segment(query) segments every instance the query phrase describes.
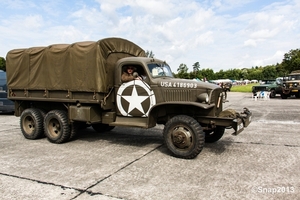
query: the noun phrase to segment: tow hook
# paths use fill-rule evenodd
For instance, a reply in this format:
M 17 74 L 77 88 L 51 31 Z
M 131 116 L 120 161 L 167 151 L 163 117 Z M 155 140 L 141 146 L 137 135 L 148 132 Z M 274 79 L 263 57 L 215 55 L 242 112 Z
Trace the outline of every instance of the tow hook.
M 249 109 L 245 107 L 243 112 L 240 114 L 246 114 L 247 115 L 251 114 L 250 110 Z

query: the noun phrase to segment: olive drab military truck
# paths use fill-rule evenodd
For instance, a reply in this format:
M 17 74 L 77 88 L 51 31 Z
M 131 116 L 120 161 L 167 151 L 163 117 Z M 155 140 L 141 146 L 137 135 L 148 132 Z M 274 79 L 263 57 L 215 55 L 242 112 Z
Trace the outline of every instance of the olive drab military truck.
M 81 126 L 90 126 L 98 132 L 110 131 L 116 126 L 125 126 L 145 128 L 150 128 L 160 124 L 164 124 L 163 136 L 167 146 L 174 156 L 187 159 L 196 157 L 201 151 L 206 142 L 216 142 L 222 137 L 226 128 L 232 128 L 234 136 L 243 131 L 249 125 L 252 114 L 246 107 L 241 113 L 229 109 L 223 111 L 222 88 L 214 84 L 174 78 L 168 64 L 162 60 L 146 57 L 145 51 L 135 44 L 127 40 L 119 38 L 108 38 L 93 42 L 81 42 L 70 44 L 58 44 L 45 47 L 36 47 L 24 49 L 17 49 L 9 51 L 6 57 L 8 89 L 8 97 L 15 102 L 15 115 L 20 117 L 20 126 L 25 139 L 36 139 L 45 135 L 51 143 L 63 143 L 72 139 Z M 128 65 L 136 67 L 135 76 L 144 76 L 143 80 L 133 80 L 125 83 L 121 82 L 121 75 Z
M 291 96 L 294 95 L 295 95 L 296 98 L 300 98 L 300 70 L 297 70 L 292 72 L 288 75 L 287 79 L 284 79 L 282 86 L 281 97 L 282 99 L 286 99 Z

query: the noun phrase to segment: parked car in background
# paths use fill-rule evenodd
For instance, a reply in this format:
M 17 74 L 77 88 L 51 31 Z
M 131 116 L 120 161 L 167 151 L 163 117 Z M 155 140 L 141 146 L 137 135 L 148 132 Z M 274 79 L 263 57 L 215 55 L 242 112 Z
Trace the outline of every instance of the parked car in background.
M 252 90 L 253 96 L 257 96 L 259 95 L 258 93 L 270 92 L 269 93 L 269 97 L 271 98 L 275 98 L 276 96 L 276 94 L 281 94 L 281 86 L 279 82 L 275 80 L 264 80 L 262 81 L 261 81 L 260 85 L 256 85 L 252 87 Z
M 0 113 L 13 113 L 14 111 L 14 102 L 8 99 L 7 98 L 7 91 L 6 76 L 6 72 L 5 72 L 2 70 L 0 70 Z
M 0 113 L 13 113 L 14 111 L 14 102 L 8 99 L 7 98 L 7 92 L 5 91 L 0 91 Z
M 288 76 L 288 78 L 284 78 L 282 85 L 282 89 L 281 96 L 282 99 L 286 99 L 291 96 L 293 95 L 297 98 L 300 98 L 300 70 L 298 70 L 291 72 Z

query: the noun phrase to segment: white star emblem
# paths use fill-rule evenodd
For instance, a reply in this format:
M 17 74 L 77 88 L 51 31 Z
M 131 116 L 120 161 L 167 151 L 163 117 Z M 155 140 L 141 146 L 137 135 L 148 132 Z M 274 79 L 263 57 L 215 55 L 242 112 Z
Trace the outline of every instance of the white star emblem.
M 142 103 L 150 96 L 139 96 L 136 89 L 136 86 L 134 85 L 131 96 L 122 96 L 122 98 L 123 98 L 129 103 L 129 107 L 127 113 L 129 113 L 135 108 L 137 109 L 144 114 L 145 114 L 145 112 L 142 106 Z
M 116 98 L 117 102 L 117 106 L 119 110 L 121 115 L 131 117 L 132 115 L 128 113 L 131 113 L 135 109 L 141 112 L 141 117 L 148 117 L 149 112 L 152 106 L 153 107 L 156 103 L 156 99 L 154 94 L 152 90 L 150 90 L 150 86 L 146 83 L 142 81 L 138 80 L 134 80 L 129 82 L 128 82 L 121 85 L 117 92 L 117 96 Z M 132 88 L 131 95 L 123 95 L 123 91 L 127 89 L 125 88 L 131 87 L 132 85 Z M 147 95 L 139 96 L 137 88 L 137 86 L 143 88 L 144 90 L 143 95 L 145 91 Z M 123 107 L 122 102 L 121 104 L 122 100 L 123 99 L 128 102 L 128 108 L 125 110 Z M 143 104 L 148 98 L 149 100 L 150 105 L 148 108 L 144 107 L 143 108 Z

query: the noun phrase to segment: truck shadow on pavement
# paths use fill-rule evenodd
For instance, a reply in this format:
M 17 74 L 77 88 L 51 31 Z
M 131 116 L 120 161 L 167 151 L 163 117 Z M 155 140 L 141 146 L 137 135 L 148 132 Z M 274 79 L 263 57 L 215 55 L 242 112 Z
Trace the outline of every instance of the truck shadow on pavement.
M 234 142 L 230 140 L 229 140 L 222 139 L 214 143 L 206 143 L 204 147 L 205 150 L 216 155 L 220 155 L 227 151 L 228 147 L 230 147 L 233 143 L 234 145 Z
M 156 149 L 162 153 L 167 155 L 171 155 L 164 142 L 161 128 L 154 128 L 148 129 L 125 127 L 117 127 L 110 131 L 101 133 L 98 133 L 90 127 L 85 129 L 79 130 L 77 136 L 74 140 L 84 141 L 91 142 L 97 142 L 101 141 L 108 142 L 112 144 L 124 145 L 127 146 L 142 147 L 147 145 L 156 144 L 160 145 Z M 230 146 L 235 142 L 229 138 L 225 138 L 213 143 L 205 143 L 204 150 L 217 155 L 223 154 L 227 149 Z
M 151 129 L 133 128 L 117 127 L 110 131 L 101 133 L 98 133 L 91 128 L 90 127 L 85 129 L 79 130 L 77 135 L 75 139 L 73 140 L 78 140 L 90 142 L 94 142 L 102 140 L 104 141 L 108 141 L 111 143 L 126 145 L 131 146 L 145 146 L 145 145 L 154 143 L 158 144 L 162 144 L 164 143 L 163 138 L 161 131 L 161 130 L 153 128 Z

